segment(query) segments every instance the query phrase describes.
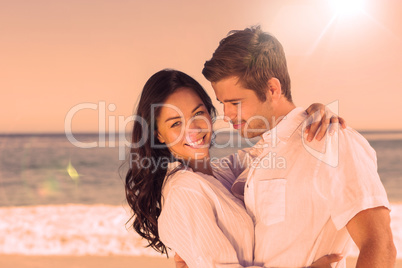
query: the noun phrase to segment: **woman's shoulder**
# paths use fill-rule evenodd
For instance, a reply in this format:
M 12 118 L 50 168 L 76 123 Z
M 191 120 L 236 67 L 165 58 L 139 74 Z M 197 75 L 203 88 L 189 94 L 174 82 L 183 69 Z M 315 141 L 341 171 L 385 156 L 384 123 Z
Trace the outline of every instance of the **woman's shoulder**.
M 163 190 L 164 192 L 174 190 L 172 189 L 185 190 L 191 190 L 195 191 L 199 190 L 204 187 L 206 183 L 203 178 L 200 174 L 196 173 L 189 168 L 185 167 L 184 166 L 183 168 L 176 170 L 166 177 L 165 186 L 164 184 Z
M 198 205 L 205 202 L 209 203 L 208 193 L 212 192 L 209 189 L 210 187 L 200 174 L 195 173 L 190 169 L 184 168 L 174 172 L 172 175 L 167 176 L 166 180 L 162 189 L 162 215 L 164 211 L 174 208 L 181 207 L 193 207 L 194 205 Z

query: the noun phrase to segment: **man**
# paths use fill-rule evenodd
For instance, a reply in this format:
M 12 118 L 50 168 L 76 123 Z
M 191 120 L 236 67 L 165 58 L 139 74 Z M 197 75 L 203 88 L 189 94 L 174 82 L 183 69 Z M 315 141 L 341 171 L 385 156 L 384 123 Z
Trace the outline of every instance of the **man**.
M 247 175 L 237 179 L 232 188 L 235 195 L 244 197 L 245 205 L 255 224 L 255 264 L 267 267 L 305 267 L 325 254 L 336 253 L 346 254 L 352 238 L 360 250 L 356 267 L 393 267 L 396 256 L 390 225 L 389 206 L 386 194 L 377 173 L 376 158 L 374 151 L 363 137 L 350 128 L 328 135 L 322 141 L 314 140 L 305 133 L 305 111 L 293 105 L 290 87 L 290 80 L 283 48 L 276 38 L 263 32 L 259 26 L 232 33 L 221 41 L 211 60 L 207 61 L 202 73 L 211 83 L 217 98 L 224 106 L 225 116 L 242 135 L 249 138 L 261 135 L 262 139 L 256 146 L 258 154 L 253 160 Z M 345 267 L 345 260 L 341 260 L 336 267 Z

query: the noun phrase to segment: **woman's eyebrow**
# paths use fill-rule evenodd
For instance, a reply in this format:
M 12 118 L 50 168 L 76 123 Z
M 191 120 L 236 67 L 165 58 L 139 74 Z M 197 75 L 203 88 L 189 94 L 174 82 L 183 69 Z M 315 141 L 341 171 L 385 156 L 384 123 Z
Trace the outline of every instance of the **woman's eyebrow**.
M 182 117 L 180 116 L 174 116 L 176 117 L 171 117 L 165 120 L 165 122 L 176 119 L 180 119 Z M 198 108 L 199 108 L 205 104 L 201 103 L 197 105 L 192 111 L 193 114 Z
M 197 105 L 192 111 L 192 113 L 193 113 L 199 108 L 204 105 L 201 103 Z
M 165 122 L 172 120 L 179 119 L 182 117 L 180 116 L 175 116 L 177 117 L 172 117 L 165 120 Z

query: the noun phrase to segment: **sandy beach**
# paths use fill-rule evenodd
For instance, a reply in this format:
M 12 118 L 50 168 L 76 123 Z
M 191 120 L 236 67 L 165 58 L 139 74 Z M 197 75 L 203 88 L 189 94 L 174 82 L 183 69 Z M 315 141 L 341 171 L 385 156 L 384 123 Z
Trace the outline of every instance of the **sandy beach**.
M 141 268 L 163 268 L 161 267 L 171 268 L 175 268 L 173 258 L 146 257 L 116 256 L 35 256 L 13 255 L 0 255 L 0 267 L 5 268 Z
M 35 256 L 13 255 L 0 255 L 0 267 L 5 268 L 85 268 L 137 268 L 141 267 L 152 268 L 159 268 L 163 267 L 170 268 L 174 268 L 175 266 L 172 258 L 168 259 L 164 258 L 152 257 L 111 256 Z M 356 263 L 356 258 L 347 258 L 347 268 L 354 268 Z M 402 268 L 402 259 L 398 259 L 395 268 Z

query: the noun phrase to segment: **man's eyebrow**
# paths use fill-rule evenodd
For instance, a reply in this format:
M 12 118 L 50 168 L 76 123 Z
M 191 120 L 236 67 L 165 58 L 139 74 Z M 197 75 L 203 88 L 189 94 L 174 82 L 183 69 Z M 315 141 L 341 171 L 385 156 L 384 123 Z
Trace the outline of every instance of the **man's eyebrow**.
M 176 117 L 172 117 L 165 120 L 165 122 L 172 120 L 179 119 L 182 117 L 180 116 L 174 116 Z M 201 103 L 197 105 L 192 111 L 193 114 L 198 108 L 199 108 L 204 105 Z
M 221 101 L 217 98 L 218 101 L 221 102 L 235 102 L 243 100 L 244 98 L 229 99 L 224 99 L 226 100 Z

